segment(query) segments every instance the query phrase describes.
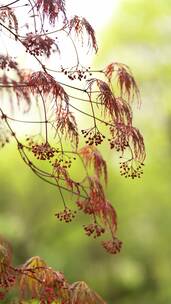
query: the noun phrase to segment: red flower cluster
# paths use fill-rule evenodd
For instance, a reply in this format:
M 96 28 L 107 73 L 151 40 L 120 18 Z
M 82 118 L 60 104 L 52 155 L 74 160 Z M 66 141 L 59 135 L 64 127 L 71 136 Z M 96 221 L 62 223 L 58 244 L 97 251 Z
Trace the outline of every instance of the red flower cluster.
M 54 40 L 46 35 L 42 36 L 33 34 L 34 33 L 28 33 L 26 38 L 23 39 L 23 44 L 26 48 L 26 49 L 31 55 L 40 56 L 45 55 L 48 59 L 52 53 L 55 50 L 51 48 L 55 45 L 56 45 Z M 58 47 L 57 50 L 59 51 Z
M 85 225 L 83 226 L 86 233 L 86 235 L 91 236 L 92 234 L 94 238 L 100 237 L 105 231 L 105 229 L 96 223 L 92 223 L 94 224 Z
M 34 155 L 37 159 L 44 160 L 48 160 L 54 157 L 55 153 L 55 149 L 52 147 L 47 143 L 43 143 L 41 144 L 36 144 L 32 145 L 32 151 Z
M 116 253 L 120 252 L 122 246 L 122 242 L 116 238 L 112 239 L 114 240 L 103 241 L 102 244 L 104 248 L 105 248 L 108 253 L 113 254 L 118 254 Z
M 56 213 L 55 215 L 57 218 L 58 219 L 61 221 L 65 221 L 67 223 L 71 222 L 75 217 L 76 213 L 76 211 L 73 212 L 71 209 L 67 208 L 65 208 L 64 211 Z

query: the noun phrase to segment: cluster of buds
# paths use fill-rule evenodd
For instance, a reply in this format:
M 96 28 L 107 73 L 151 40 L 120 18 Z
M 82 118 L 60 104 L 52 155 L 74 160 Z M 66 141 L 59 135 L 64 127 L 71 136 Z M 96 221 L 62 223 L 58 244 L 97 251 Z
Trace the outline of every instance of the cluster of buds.
M 76 158 L 75 157 L 71 157 L 65 154 L 63 154 L 61 153 L 56 160 L 54 164 L 54 168 L 57 167 L 55 168 L 59 167 L 63 167 L 64 169 L 68 169 L 70 168 L 72 164 L 72 160 L 76 160 Z
M 88 70 L 90 70 L 90 67 L 86 68 L 80 68 L 80 70 L 77 66 L 77 68 L 73 70 L 73 68 L 69 69 L 64 69 L 62 66 L 61 68 L 61 72 L 65 75 L 71 80 L 75 80 L 77 79 L 81 81 L 83 79 L 87 79 L 87 76 L 92 76 L 92 73 Z
M 120 163 L 120 174 L 125 177 L 127 178 L 131 177 L 133 179 L 138 177 L 139 179 L 143 173 L 142 166 L 144 166 L 144 164 L 134 160 L 127 160 L 129 161 L 121 162 Z
M 58 221 L 63 221 L 67 223 L 71 222 L 75 217 L 76 215 L 76 211 L 72 211 L 71 209 L 67 208 L 65 208 L 64 211 L 59 212 L 54 215 L 60 220 Z
M 23 40 L 23 44 L 26 48 L 28 53 L 29 52 L 32 55 L 36 56 L 40 56 L 45 55 L 49 58 L 51 54 L 51 50 L 54 43 L 54 40 L 51 38 L 47 36 L 43 36 L 32 34 L 34 33 L 29 33 L 25 39 Z
M 118 136 L 113 138 L 109 139 L 110 144 L 110 148 L 113 149 L 114 149 L 118 152 L 123 152 L 128 146 L 128 142 L 125 135 L 123 134 L 119 134 Z
M 105 231 L 105 229 L 96 223 L 94 223 L 87 225 L 83 225 L 85 232 L 87 236 L 93 236 L 93 238 L 96 238 L 101 236 Z
M 122 246 L 122 242 L 115 237 L 113 240 L 111 240 L 103 241 L 102 244 L 106 251 L 111 254 L 118 254 L 116 253 L 120 252 Z
M 32 151 L 35 157 L 40 160 L 49 160 L 54 157 L 56 150 L 47 143 L 43 143 L 41 144 L 34 144 L 31 149 L 32 149 Z
M 86 137 L 86 144 L 90 145 L 90 146 L 95 144 L 96 146 L 102 143 L 105 138 L 105 136 L 98 131 L 97 130 L 93 131 L 93 129 L 90 129 L 86 130 L 81 130 L 81 131 L 83 135 L 85 139 Z

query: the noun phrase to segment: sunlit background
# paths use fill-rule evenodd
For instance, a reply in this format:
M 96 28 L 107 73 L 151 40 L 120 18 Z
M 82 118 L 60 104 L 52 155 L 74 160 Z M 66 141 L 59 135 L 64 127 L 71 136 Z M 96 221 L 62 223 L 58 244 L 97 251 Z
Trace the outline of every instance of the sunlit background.
M 100 48 L 98 54 L 93 63 L 96 67 L 103 67 L 112 61 L 119 61 L 129 65 L 137 80 L 141 91 L 142 99 L 142 105 L 139 111 L 135 106 L 134 119 L 135 125 L 140 129 L 144 136 L 146 145 L 147 157 L 144 175 L 140 180 L 126 180 L 119 175 L 119 167 L 115 157 L 106 148 L 105 157 L 108 161 L 109 171 L 109 184 L 107 188 L 108 196 L 117 210 L 119 223 L 118 233 L 124 244 L 121 254 L 115 256 L 110 256 L 103 251 L 96 242 L 85 236 L 78 220 L 68 225 L 58 223 L 54 215 L 59 205 L 59 199 L 55 190 L 44 184 L 25 167 L 12 144 L 0 151 L 1 200 L 0 209 L 0 232 L 12 243 L 14 254 L 14 262 L 19 265 L 31 256 L 38 255 L 45 259 L 47 263 L 56 269 L 63 271 L 70 282 L 84 280 L 93 288 L 110 304 L 171 304 L 171 234 L 170 230 L 171 216 L 171 84 L 171 0 L 126 0 L 86 1 L 74 0 L 71 7 L 68 0 L 68 10 L 79 15 L 84 15 L 96 29 Z

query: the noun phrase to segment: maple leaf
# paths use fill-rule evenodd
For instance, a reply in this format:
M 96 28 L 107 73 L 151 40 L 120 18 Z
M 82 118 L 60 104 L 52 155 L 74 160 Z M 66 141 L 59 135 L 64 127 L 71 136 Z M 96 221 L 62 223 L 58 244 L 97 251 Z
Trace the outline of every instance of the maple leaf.
M 34 72 L 30 72 L 23 70 L 22 73 L 22 83 L 26 85 L 27 86 L 23 87 L 23 91 L 27 94 L 31 93 L 30 92 L 34 95 L 38 96 L 38 95 L 46 98 L 48 96 L 52 97 L 52 100 L 57 108 L 59 102 L 60 107 L 63 101 L 64 104 L 66 108 L 67 107 L 68 109 L 69 98 L 68 94 L 67 94 L 62 86 L 55 80 L 53 76 L 52 76 L 46 72 L 40 71 Z
M 77 148 L 79 141 L 78 131 L 77 124 L 75 117 L 68 109 L 68 108 L 65 109 L 60 106 L 56 108 L 56 126 L 57 132 L 59 132 L 63 135 L 65 135 L 65 138 L 69 138 L 70 139 L 72 143 L 74 143 L 76 148 Z
M 48 267 L 45 261 L 39 257 L 35 256 L 28 260 L 20 269 L 20 274 L 18 279 L 20 290 L 20 298 L 23 299 L 30 298 L 34 299 L 38 299 L 44 303 L 43 301 L 50 301 L 47 303 L 52 303 L 53 301 L 60 300 L 61 298 L 65 299 L 69 297 L 68 290 L 67 292 L 69 286 L 61 272 L 54 271 L 52 268 Z
M 107 184 L 107 168 L 106 163 L 102 157 L 101 153 L 99 152 L 97 148 L 92 145 L 87 145 L 83 147 L 79 150 L 79 153 L 82 158 L 83 158 L 85 165 L 86 166 L 90 166 L 92 165 L 98 178 L 103 174 L 104 176 L 105 181 Z
M 104 115 L 109 114 L 114 122 L 119 122 L 123 123 L 132 124 L 132 111 L 130 105 L 121 97 L 115 97 L 111 89 L 107 83 L 99 79 L 94 78 L 87 81 L 88 85 L 88 89 L 90 90 L 90 95 L 93 90 L 94 86 L 96 85 L 99 90 L 99 95 L 97 92 L 97 98 L 98 106 L 99 108 L 99 102 L 102 107 L 103 107 L 103 111 Z
M 15 278 L 15 274 L 12 268 L 11 269 L 12 255 L 12 251 L 10 246 L 8 242 L 1 237 L 0 238 L 0 288 L 7 290 L 12 286 L 14 285 L 16 277 Z
M 132 101 L 136 96 L 139 105 L 141 104 L 140 95 L 139 89 L 137 84 L 133 76 L 131 71 L 127 65 L 115 62 L 110 64 L 105 68 L 104 72 L 110 83 L 111 83 L 112 77 L 114 75 L 116 76 L 118 84 L 120 89 L 121 95 L 121 97 L 125 97 L 124 96 L 130 101 Z
M 83 38 L 85 33 L 87 34 L 88 40 L 88 48 L 90 49 L 91 47 L 94 48 L 94 49 L 97 54 L 98 48 L 97 43 L 95 35 L 95 31 L 94 30 L 88 21 L 84 18 L 82 18 L 76 15 L 70 20 L 69 21 L 69 34 L 73 29 L 79 39 L 80 36 L 83 46 L 84 44 L 84 38 Z
M 92 177 L 88 177 L 89 187 L 90 187 L 88 195 L 88 197 L 84 199 L 78 199 L 77 204 L 78 208 L 84 212 L 86 214 L 92 215 L 94 214 L 99 215 L 101 211 L 104 207 L 106 203 L 106 200 L 104 192 L 103 187 L 99 180 L 96 176 Z
M 104 304 L 106 303 L 97 293 L 90 289 L 86 283 L 82 281 L 78 281 L 78 282 L 73 283 L 70 288 L 71 292 L 71 304 Z
M 66 20 L 65 5 L 65 1 L 63 0 L 36 0 L 36 6 L 38 10 L 42 9 L 43 13 L 43 17 L 47 16 L 49 20 L 52 25 L 55 25 L 55 22 L 61 12 L 63 15 L 65 20 Z
M 14 29 L 16 33 L 16 38 L 17 40 L 18 28 L 18 22 L 16 16 L 14 12 L 10 7 L 6 6 L 1 8 L 0 9 L 0 19 L 3 23 L 7 23 L 7 25 L 9 28 L 10 29 Z

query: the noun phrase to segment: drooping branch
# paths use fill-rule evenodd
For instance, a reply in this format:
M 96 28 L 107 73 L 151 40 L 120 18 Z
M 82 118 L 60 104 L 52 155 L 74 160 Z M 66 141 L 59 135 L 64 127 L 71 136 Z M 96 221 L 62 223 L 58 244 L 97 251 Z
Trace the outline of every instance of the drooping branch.
M 0 143 L 2 147 L 14 137 L 17 148 L 22 159 L 34 174 L 57 189 L 63 204 L 63 210 L 57 210 L 55 217 L 61 221 L 69 222 L 79 215 L 79 210 L 90 218 L 90 224 L 84 226 L 85 235 L 102 238 L 102 246 L 110 253 L 114 254 L 120 251 L 122 243 L 117 239 L 117 218 L 115 209 L 105 196 L 104 180 L 107 184 L 107 164 L 100 151 L 100 147 L 103 143 L 119 153 L 120 159 L 120 174 L 126 177 L 137 178 L 142 176 L 145 157 L 145 147 L 143 137 L 138 129 L 134 127 L 133 120 L 132 101 L 136 99 L 140 105 L 140 95 L 138 86 L 129 67 L 124 64 L 113 62 L 103 69 L 95 70 L 91 67 L 84 67 L 79 57 L 79 49 L 80 45 L 89 50 L 94 49 L 95 54 L 98 50 L 95 32 L 91 25 L 87 20 L 76 15 L 72 18 L 67 16 L 64 0 L 31 0 L 25 2 L 29 8 L 27 24 L 23 24 L 16 7 L 14 10 L 12 5 L 20 1 L 15 1 L 0 7 L 0 24 L 1 30 L 0 35 L 4 34 L 8 42 L 12 40 L 15 45 L 30 57 L 36 65 L 35 69 L 25 69 L 18 58 L 13 58 L 12 54 L 4 48 L 4 53 L 0 54 L 0 92 L 2 97 L 0 104 L 0 126 L 1 130 Z M 58 63 L 60 54 L 62 54 L 62 43 L 63 35 L 71 42 L 75 52 L 76 64 L 71 61 L 71 66 L 67 67 Z M 14 123 L 26 124 L 40 126 L 40 130 L 24 138 L 18 135 Z M 33 111 L 37 113 L 39 119 L 16 118 L 18 111 L 26 113 Z M 78 163 L 81 174 L 75 178 L 72 168 L 74 162 Z M 67 205 L 68 193 L 71 194 L 71 209 Z M 3 102 L 8 96 L 10 107 Z M 103 236 L 110 234 L 110 240 L 104 240 Z M 46 169 L 42 169 L 42 162 L 47 164 Z M 53 59 L 53 68 L 48 64 Z M 88 122 L 84 121 L 87 116 Z

